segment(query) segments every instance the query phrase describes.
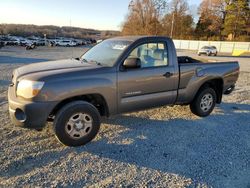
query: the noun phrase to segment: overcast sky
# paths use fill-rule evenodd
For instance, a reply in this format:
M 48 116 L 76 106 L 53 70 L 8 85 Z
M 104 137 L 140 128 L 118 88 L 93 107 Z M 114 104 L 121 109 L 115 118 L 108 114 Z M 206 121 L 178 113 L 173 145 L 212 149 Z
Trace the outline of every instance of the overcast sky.
M 87 28 L 99 29 L 104 30 L 120 30 L 123 21 L 127 13 L 130 0 L 0 0 L 0 23 L 32 24 L 39 25 L 50 25 L 65 26 L 69 26 L 71 20 L 71 26 Z M 196 10 L 199 5 L 201 0 L 188 0 L 189 5 L 193 5 L 190 11 L 194 14 L 196 13 Z

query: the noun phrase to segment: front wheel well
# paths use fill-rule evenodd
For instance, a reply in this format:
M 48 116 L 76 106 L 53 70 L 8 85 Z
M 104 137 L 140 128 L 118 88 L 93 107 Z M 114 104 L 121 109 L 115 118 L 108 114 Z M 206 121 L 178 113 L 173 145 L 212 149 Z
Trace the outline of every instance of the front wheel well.
M 216 93 L 217 98 L 216 99 L 216 103 L 219 103 L 217 104 L 221 103 L 223 91 L 223 80 L 220 78 L 216 78 L 218 79 L 214 79 L 207 81 L 201 85 L 196 95 L 202 90 L 205 88 L 209 87 L 210 88 L 214 89 L 214 90 Z
M 49 116 L 48 120 L 54 119 L 54 117 L 61 108 L 67 104 L 72 102 L 75 101 L 85 101 L 90 103 L 96 107 L 100 114 L 100 116 L 104 116 L 108 117 L 109 116 L 109 112 L 108 107 L 106 101 L 102 95 L 98 94 L 86 94 L 88 95 L 83 95 L 71 97 L 63 100 L 57 104 L 51 112 Z

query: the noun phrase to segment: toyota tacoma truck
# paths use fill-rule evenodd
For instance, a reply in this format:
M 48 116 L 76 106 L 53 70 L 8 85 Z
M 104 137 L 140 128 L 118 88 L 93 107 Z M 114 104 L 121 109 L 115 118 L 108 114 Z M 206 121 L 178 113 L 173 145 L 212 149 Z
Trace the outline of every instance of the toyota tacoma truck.
M 189 105 L 192 112 L 196 115 L 202 117 L 208 116 L 217 104 L 221 103 L 222 95 L 231 93 L 239 76 L 239 66 L 238 62 L 228 62 L 204 63 L 189 57 L 177 57 L 175 47 L 172 40 L 166 37 L 148 36 L 131 36 L 127 37 L 118 37 L 105 40 L 94 46 L 78 58 L 30 64 L 14 70 L 8 92 L 9 109 L 11 120 L 15 125 L 29 128 L 42 129 L 47 121 L 53 121 L 54 132 L 58 140 L 65 145 L 70 146 L 78 146 L 86 144 L 96 136 L 100 127 L 102 115 L 107 117 L 122 113 L 141 110 L 166 105 Z

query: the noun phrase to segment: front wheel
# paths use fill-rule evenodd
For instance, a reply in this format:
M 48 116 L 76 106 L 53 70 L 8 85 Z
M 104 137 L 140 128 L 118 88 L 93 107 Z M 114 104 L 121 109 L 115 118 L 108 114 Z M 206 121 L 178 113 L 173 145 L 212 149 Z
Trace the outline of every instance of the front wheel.
M 100 126 L 100 115 L 97 109 L 91 104 L 86 102 L 80 101 L 76 101 L 68 104 L 63 107 L 57 114 L 54 121 L 54 131 L 57 138 L 61 143 L 67 146 L 78 146 L 83 145 L 91 141 L 97 134 L 99 130 Z
M 215 106 L 216 102 L 216 97 L 217 99 L 216 92 L 211 88 L 205 88 L 199 92 L 196 96 L 192 103 L 190 104 L 190 108 L 192 112 L 193 113 L 198 116 L 203 117 L 205 117 L 209 115 L 213 110 Z

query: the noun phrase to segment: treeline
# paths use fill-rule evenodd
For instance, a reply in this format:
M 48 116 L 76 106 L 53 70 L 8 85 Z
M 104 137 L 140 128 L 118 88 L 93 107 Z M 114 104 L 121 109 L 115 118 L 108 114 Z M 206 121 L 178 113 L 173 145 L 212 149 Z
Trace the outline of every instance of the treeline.
M 170 3 L 165 0 L 132 0 L 129 6 L 129 12 L 122 26 L 122 35 L 162 35 L 169 36 L 176 39 L 185 39 L 208 40 L 225 40 L 246 41 L 250 41 L 250 15 L 249 0 L 203 0 L 198 9 L 199 18 L 197 23 L 194 22 L 194 19 L 189 6 L 186 0 L 172 0 Z
M 53 37 L 51 38 L 58 37 L 68 37 L 79 38 L 94 37 L 103 35 L 106 37 L 110 36 L 117 35 L 117 31 L 102 31 L 91 29 L 87 29 L 75 27 L 71 27 L 65 26 L 61 27 L 55 26 L 43 26 L 31 25 L 11 24 L 0 24 L 0 35 L 11 35 L 27 37 L 32 35 L 37 36 L 43 37 L 45 33 L 47 37 Z

